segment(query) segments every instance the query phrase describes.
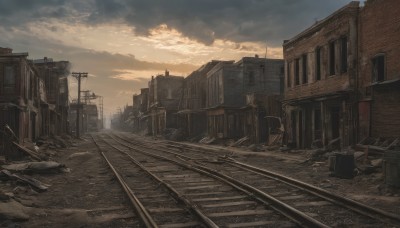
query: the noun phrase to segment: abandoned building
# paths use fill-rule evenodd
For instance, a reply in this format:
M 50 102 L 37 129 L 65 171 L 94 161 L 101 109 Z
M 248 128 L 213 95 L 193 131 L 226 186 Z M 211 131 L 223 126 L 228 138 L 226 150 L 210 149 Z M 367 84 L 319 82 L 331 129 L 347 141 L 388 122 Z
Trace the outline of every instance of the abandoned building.
M 45 117 L 42 124 L 43 128 L 42 135 L 58 135 L 67 133 L 69 125 L 68 123 L 69 101 L 69 94 L 68 81 L 67 76 L 69 75 L 70 63 L 67 61 L 54 61 L 50 58 L 33 60 L 34 65 L 38 70 L 41 77 L 44 81 L 44 83 L 47 95 L 47 110 L 41 114 Z
M 207 73 L 217 64 L 221 62 L 221 61 L 214 60 L 205 64 L 198 69 L 194 71 L 188 76 L 184 79 L 182 101 L 180 104 L 178 115 L 179 115 L 179 120 L 178 127 L 183 130 L 184 133 L 187 138 L 190 138 L 202 135 L 207 131 L 207 124 L 205 108 L 206 106 L 206 89 Z
M 141 88 L 141 93 L 137 95 L 133 95 L 133 118 L 134 116 L 133 123 L 133 131 L 136 132 L 140 132 L 147 133 L 149 123 L 148 118 L 149 117 L 147 109 L 148 105 L 148 102 L 149 88 Z
M 357 54 L 358 50 L 357 41 L 357 23 L 359 6 L 359 2 L 351 2 L 324 19 L 317 22 L 312 26 L 291 39 L 284 42 L 283 47 L 283 53 L 285 61 L 285 84 L 283 105 L 285 110 L 286 131 L 288 143 L 298 148 L 309 148 L 313 142 L 323 146 L 335 139 L 340 139 L 340 144 L 342 148 L 355 142 L 356 130 L 356 122 Z
M 68 95 L 68 83 L 66 78 L 69 73 L 69 62 L 66 61 L 54 62 L 50 59 L 36 60 L 32 61 L 27 59 L 29 53 L 13 53 L 11 48 L 0 48 L 0 71 L 2 75 L 0 82 L 0 103 L 1 107 L 0 112 L 0 126 L 2 127 L 1 144 L 1 153 L 12 151 L 9 147 L 11 142 L 15 142 L 21 144 L 28 141 L 35 142 L 37 138 L 42 136 L 57 135 L 67 132 L 68 126 L 68 110 L 69 106 Z M 13 154 L 3 154 L 8 158 L 17 158 L 21 155 L 17 152 L 13 152 Z
M 280 95 L 281 81 L 283 74 L 283 60 L 261 58 L 257 57 L 245 57 L 236 63 L 232 61 L 228 62 L 221 62 L 211 69 L 207 75 L 206 100 L 208 135 L 215 138 L 236 139 L 247 136 L 252 143 L 267 142 L 267 121 L 265 117 L 269 115 L 278 115 L 279 112 L 271 113 L 267 113 L 263 102 L 255 102 L 261 99 L 268 99 L 267 96 L 273 96 Z M 276 109 L 280 110 L 280 104 L 271 101 L 270 105 L 277 105 Z
M 22 143 L 26 140 L 33 141 L 41 134 L 41 105 L 46 103 L 46 97 L 43 91 L 39 91 L 39 85 L 43 83 L 39 77 L 38 73 L 34 68 L 30 61 L 27 59 L 28 53 L 13 53 L 11 48 L 0 48 L 0 71 L 2 75 L 0 82 L 0 106 L 0 123 L 2 133 L 6 125 L 14 132 L 17 142 Z M 3 144 L 7 140 L 5 135 L 2 135 L 1 143 Z
M 360 9 L 359 18 L 359 71 L 358 75 L 359 113 L 359 141 L 366 139 L 367 137 L 380 138 L 383 144 L 386 140 L 387 147 L 394 139 L 400 138 L 400 61 L 400 30 L 399 23 L 400 19 L 399 8 L 399 2 L 395 0 L 376 0 L 374 1 L 367 1 L 364 6 Z
M 170 128 L 177 128 L 177 116 L 176 114 L 179 110 L 179 103 L 181 100 L 183 85 L 184 76 L 174 76 L 169 74 L 169 71 L 165 71 L 165 75 L 160 75 L 153 77 L 149 82 L 148 109 L 149 118 L 148 131 L 151 135 L 159 135 L 163 133 L 165 129 Z

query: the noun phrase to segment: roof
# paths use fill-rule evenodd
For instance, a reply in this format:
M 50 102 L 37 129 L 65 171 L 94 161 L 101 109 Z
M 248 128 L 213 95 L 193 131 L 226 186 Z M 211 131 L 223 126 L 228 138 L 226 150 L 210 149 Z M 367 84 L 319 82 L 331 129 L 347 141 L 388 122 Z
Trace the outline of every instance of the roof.
M 337 17 L 340 14 L 351 8 L 355 8 L 359 9 L 359 2 L 357 1 L 353 1 L 339 9 L 327 17 L 315 23 L 315 24 L 301 32 L 289 40 L 285 41 L 284 41 L 283 45 L 284 47 L 288 45 L 293 43 L 298 40 L 304 36 L 309 35 L 307 34 L 312 33 L 314 32 L 324 25 L 333 18 Z

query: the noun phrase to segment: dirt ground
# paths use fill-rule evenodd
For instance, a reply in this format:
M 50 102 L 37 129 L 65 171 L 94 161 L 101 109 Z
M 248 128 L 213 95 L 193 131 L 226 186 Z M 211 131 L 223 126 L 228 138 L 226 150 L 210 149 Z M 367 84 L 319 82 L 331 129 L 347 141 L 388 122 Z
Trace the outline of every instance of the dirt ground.
M 29 176 L 34 178 L 49 186 L 47 191 L 40 192 L 33 188 L 15 181 L 5 180 L 0 180 L 0 227 L 134 227 L 139 226 L 134 216 L 126 198 L 119 185 L 109 171 L 90 139 L 86 138 L 80 140 L 73 140 L 71 148 L 57 148 L 52 150 L 51 160 L 64 164 L 66 168 L 59 171 L 50 173 L 30 174 Z M 307 161 L 308 151 L 298 151 L 282 152 L 278 150 L 256 152 L 252 152 L 245 148 L 230 148 L 196 144 L 203 147 L 212 148 L 224 155 L 228 150 L 231 156 L 235 159 L 298 179 L 350 198 L 400 215 L 400 199 L 398 190 L 385 188 L 383 175 L 381 171 L 367 175 L 362 174 L 356 176 L 352 179 L 340 179 L 330 175 L 326 159 Z

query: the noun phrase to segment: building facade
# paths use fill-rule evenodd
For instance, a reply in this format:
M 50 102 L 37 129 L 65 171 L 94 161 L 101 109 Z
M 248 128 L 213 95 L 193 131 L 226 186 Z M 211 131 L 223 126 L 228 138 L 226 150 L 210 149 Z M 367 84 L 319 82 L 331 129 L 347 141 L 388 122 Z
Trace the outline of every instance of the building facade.
M 167 70 L 164 75 L 160 75 L 153 77 L 149 83 L 148 108 L 149 121 L 148 128 L 149 126 L 148 133 L 154 136 L 159 135 L 163 133 L 165 129 L 170 128 L 178 128 L 178 118 L 176 114 L 179 110 L 179 104 L 181 100 L 183 86 L 184 76 L 176 76 L 170 75 Z
M 358 92 L 359 96 L 359 131 L 358 133 L 360 141 L 368 137 L 378 138 L 382 138 L 383 141 L 389 138 L 400 138 L 400 65 L 399 61 L 400 57 L 400 13 L 399 2 L 395 0 L 375 0 L 366 2 L 364 7 L 360 10 L 359 19 L 359 65 L 358 84 L 359 88 Z
M 324 146 L 335 140 L 343 147 L 353 144 L 356 139 L 357 104 L 356 95 L 358 41 L 357 30 L 359 2 L 352 2 L 320 21 L 291 39 L 284 42 L 283 51 L 285 62 L 285 80 L 283 105 L 285 110 L 285 124 L 288 143 L 299 148 L 309 148 L 313 142 L 319 142 Z

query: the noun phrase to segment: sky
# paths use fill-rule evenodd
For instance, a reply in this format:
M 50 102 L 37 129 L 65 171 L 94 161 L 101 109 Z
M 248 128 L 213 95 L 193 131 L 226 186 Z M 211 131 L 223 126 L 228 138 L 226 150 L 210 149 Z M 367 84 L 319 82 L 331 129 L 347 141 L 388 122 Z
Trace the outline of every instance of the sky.
M 108 116 L 127 105 L 132 105 L 132 94 L 140 94 L 140 88 L 145 88 L 152 75 L 162 74 L 168 69 L 172 75 L 186 76 L 207 62 L 213 60 L 239 60 L 243 57 L 257 55 L 272 58 L 282 58 L 282 44 L 284 39 L 289 39 L 350 2 L 349 0 L 0 0 L 0 47 L 12 48 L 14 52 L 29 52 L 29 59 L 51 58 L 55 61 L 66 60 L 71 62 L 73 72 L 88 72 L 90 77 L 82 80 L 82 90 L 89 90 L 104 97 L 104 114 Z M 71 77 L 69 79 L 71 100 L 77 97 L 77 81 Z

